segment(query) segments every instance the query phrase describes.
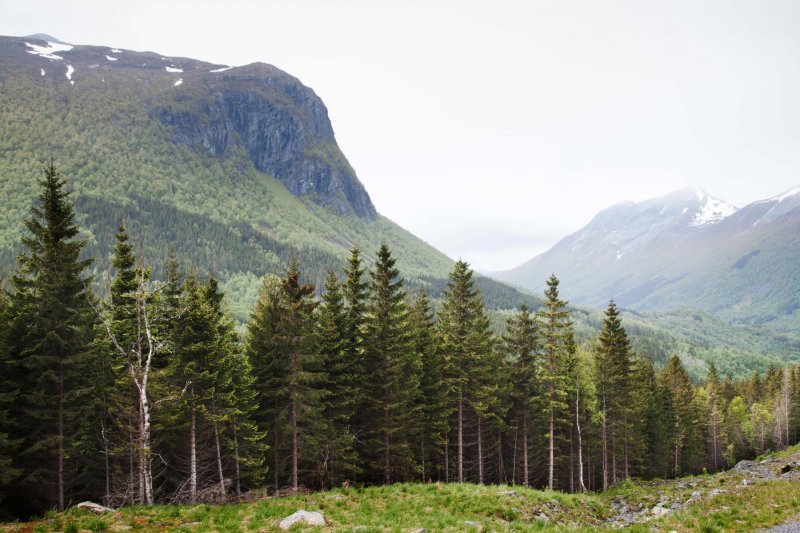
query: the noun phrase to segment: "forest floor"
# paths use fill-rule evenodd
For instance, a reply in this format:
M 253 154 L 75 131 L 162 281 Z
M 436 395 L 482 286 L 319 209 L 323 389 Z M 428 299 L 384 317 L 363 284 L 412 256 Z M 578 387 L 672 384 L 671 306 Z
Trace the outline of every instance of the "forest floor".
M 26 532 L 45 531 L 116 531 L 255 532 L 280 531 L 278 524 L 284 518 L 301 509 L 323 513 L 327 526 L 321 527 L 295 525 L 290 531 L 429 532 L 583 531 L 615 529 L 638 532 L 661 531 L 756 531 L 786 524 L 788 528 L 800 514 L 800 445 L 788 450 L 741 463 L 731 470 L 711 475 L 690 476 L 668 481 L 626 482 L 603 493 L 575 494 L 527 489 L 517 486 L 482 486 L 471 484 L 402 484 L 365 488 L 343 488 L 327 491 L 222 505 L 160 505 L 149 507 L 128 507 L 99 515 L 74 507 L 62 513 L 49 513 L 41 519 L 25 523 L 0 524 L 0 531 Z

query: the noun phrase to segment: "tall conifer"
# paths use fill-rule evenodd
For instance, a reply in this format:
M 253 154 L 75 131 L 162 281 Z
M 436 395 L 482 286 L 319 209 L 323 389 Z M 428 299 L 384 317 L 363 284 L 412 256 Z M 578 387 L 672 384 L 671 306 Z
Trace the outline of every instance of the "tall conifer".
M 23 451 L 18 456 L 18 464 L 24 472 L 20 485 L 37 511 L 53 507 L 62 509 L 66 506 L 75 477 L 76 461 L 81 455 L 72 452 L 78 424 L 85 421 L 83 410 L 88 408 L 81 393 L 85 391 L 91 377 L 86 367 L 93 322 L 90 304 L 90 279 L 83 274 L 92 260 L 79 258 L 86 242 L 80 239 L 73 206 L 64 181 L 52 161 L 45 166 L 38 203 L 31 210 L 31 217 L 24 222 L 29 234 L 22 239 L 24 250 L 18 257 L 19 268 L 13 278 L 11 350 L 12 360 L 24 377 L 14 416 L 27 421 L 18 434 L 24 439 Z

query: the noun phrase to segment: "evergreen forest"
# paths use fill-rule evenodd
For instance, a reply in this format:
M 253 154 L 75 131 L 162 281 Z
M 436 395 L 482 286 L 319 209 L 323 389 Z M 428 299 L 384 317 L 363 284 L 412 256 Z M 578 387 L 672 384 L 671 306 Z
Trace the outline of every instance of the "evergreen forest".
M 335 487 L 415 482 L 505 483 L 570 492 L 602 490 L 632 478 L 664 478 L 722 469 L 767 450 L 782 449 L 800 440 L 800 365 L 771 365 L 763 372 L 736 379 L 711 362 L 701 380 L 686 367 L 690 353 L 656 353 L 633 340 L 613 299 L 595 329 L 577 328 L 575 312 L 560 296 L 558 277 L 551 275 L 541 299 L 500 316 L 489 312 L 476 277 L 466 262 L 457 261 L 438 299 L 403 280 L 393 251 L 384 243 L 371 257 L 355 247 L 344 265 L 332 264 L 325 279 L 307 276 L 290 252 L 280 275 L 266 274 L 245 327 L 238 327 L 217 276 L 185 267 L 178 247 L 151 264 L 129 237 L 124 219 L 108 220 L 106 238 L 115 242 L 109 277 L 95 280 L 93 262 L 105 261 L 89 254 L 67 183 L 51 161 L 39 181 L 39 197 L 23 221 L 26 231 L 0 297 L 0 518 L 26 518 L 89 499 L 111 505 L 231 501 L 250 493 L 284 494 Z

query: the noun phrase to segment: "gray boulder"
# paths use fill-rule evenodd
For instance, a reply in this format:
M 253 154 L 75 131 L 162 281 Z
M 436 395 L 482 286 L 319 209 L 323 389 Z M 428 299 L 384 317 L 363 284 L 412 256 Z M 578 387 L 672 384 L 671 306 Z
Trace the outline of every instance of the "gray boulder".
M 297 523 L 304 523 L 311 526 L 325 526 L 326 524 L 324 517 L 320 512 L 311 512 L 303 510 L 299 510 L 293 514 L 283 519 L 279 524 L 279 528 L 283 530 L 287 530 Z

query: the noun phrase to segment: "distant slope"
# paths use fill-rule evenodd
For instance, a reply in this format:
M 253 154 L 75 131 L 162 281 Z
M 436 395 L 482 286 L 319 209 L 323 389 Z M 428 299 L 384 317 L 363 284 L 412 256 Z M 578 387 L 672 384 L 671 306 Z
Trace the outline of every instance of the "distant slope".
M 782 329 L 800 330 L 800 187 L 777 197 L 754 203 L 739 210 L 702 192 L 689 189 L 644 202 L 619 204 L 602 211 L 584 228 L 565 238 L 545 253 L 512 270 L 493 274 L 496 278 L 538 291 L 551 271 L 559 274 L 566 297 L 578 304 L 602 308 L 612 296 L 623 307 L 639 310 L 653 310 L 687 307 L 702 309 L 734 322 L 763 323 Z

